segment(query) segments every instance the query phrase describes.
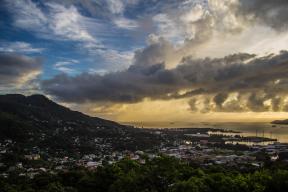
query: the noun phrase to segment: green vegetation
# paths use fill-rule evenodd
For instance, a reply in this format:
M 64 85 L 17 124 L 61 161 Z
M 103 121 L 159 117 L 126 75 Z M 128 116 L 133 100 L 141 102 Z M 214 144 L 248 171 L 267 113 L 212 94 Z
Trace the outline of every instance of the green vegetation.
M 235 169 L 231 170 L 224 167 L 215 167 L 215 166 L 203 168 L 196 167 L 183 161 L 168 157 L 160 157 L 152 160 L 147 159 L 145 164 L 140 164 L 139 162 L 126 159 L 111 165 L 106 165 L 97 168 L 97 170 L 91 171 L 84 169 L 80 169 L 62 172 L 55 174 L 49 174 L 47 173 L 37 176 L 33 179 L 29 179 L 25 177 L 21 177 L 16 174 L 0 180 L 0 191 L 3 192 L 78 192 L 162 192 L 271 192 L 282 192 L 288 190 L 288 171 L 285 167 L 280 169 L 275 167 L 256 170 L 245 171 L 245 172 Z

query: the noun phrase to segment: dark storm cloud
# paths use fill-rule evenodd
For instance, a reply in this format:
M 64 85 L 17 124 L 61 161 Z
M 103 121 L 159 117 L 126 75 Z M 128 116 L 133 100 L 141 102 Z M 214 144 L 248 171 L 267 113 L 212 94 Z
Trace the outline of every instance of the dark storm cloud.
M 13 84 L 21 84 L 26 82 L 36 77 L 41 71 L 42 66 L 41 65 L 41 60 L 37 58 L 33 58 L 25 56 L 15 54 L 7 53 L 0 53 L 0 86 L 7 86 Z
M 265 95 L 255 94 L 257 93 L 252 93 L 248 98 L 247 103 L 247 107 L 252 110 L 250 111 L 261 112 L 268 110 L 266 109 L 265 108 L 264 101 L 266 100 Z
M 288 11 L 288 1 L 286 0 L 239 0 L 239 5 L 237 8 L 237 12 L 236 12 L 239 16 L 244 18 L 247 21 L 254 21 L 262 23 L 268 25 L 273 28 L 275 29 L 282 30 L 287 29 Z
M 287 86 L 280 83 L 276 84 L 274 82 L 287 80 L 288 64 L 288 52 L 284 51 L 279 54 L 260 58 L 256 58 L 255 55 L 243 54 L 238 54 L 216 59 L 199 59 L 185 58 L 179 66 L 173 69 L 165 69 L 163 64 L 157 64 L 145 67 L 142 65 L 133 64 L 127 71 L 107 74 L 103 76 L 95 74 L 84 74 L 74 77 L 70 77 L 66 75 L 59 75 L 49 80 L 42 82 L 42 86 L 45 91 L 61 100 L 69 102 L 102 101 L 119 102 L 128 103 L 141 101 L 143 98 L 160 99 L 182 98 L 200 95 L 207 95 L 212 94 L 216 95 L 213 102 L 220 107 L 227 98 L 227 94 L 233 92 L 246 93 L 262 91 L 268 92 L 287 93 Z M 258 98 L 251 96 L 249 105 L 251 109 L 256 110 L 262 106 L 257 107 Z M 180 90 L 189 90 L 180 94 Z
M 216 107 L 221 109 L 222 108 L 222 104 L 225 102 L 228 97 L 228 94 L 226 93 L 220 93 L 216 95 L 213 99 L 213 100 L 216 105 Z
M 74 77 L 70 77 L 66 75 L 59 75 L 52 79 L 43 82 L 42 84 L 44 89 L 50 94 L 54 95 L 60 99 L 65 101 L 72 102 L 97 101 L 101 101 L 124 102 L 128 103 L 141 101 L 145 97 L 159 97 L 174 90 L 176 86 L 178 90 L 182 85 L 178 82 L 182 82 L 177 75 L 172 71 L 166 71 L 160 63 L 146 68 L 139 69 L 132 65 L 127 71 L 108 74 L 103 76 L 95 74 L 84 74 Z

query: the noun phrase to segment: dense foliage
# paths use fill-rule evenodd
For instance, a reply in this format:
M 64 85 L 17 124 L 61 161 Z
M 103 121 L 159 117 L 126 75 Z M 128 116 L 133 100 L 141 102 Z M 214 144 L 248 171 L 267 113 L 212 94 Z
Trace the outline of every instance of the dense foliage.
M 124 192 L 214 192 L 279 192 L 288 191 L 288 171 L 286 167 L 278 168 L 265 168 L 257 170 L 243 171 L 235 169 L 228 169 L 224 167 L 214 167 L 200 168 L 176 159 L 168 157 L 162 157 L 151 160 L 147 160 L 145 164 L 140 164 L 139 162 L 126 159 L 114 164 L 101 166 L 94 171 L 90 171 L 82 169 L 67 171 L 56 174 L 44 174 L 36 176 L 33 180 L 25 177 L 20 177 L 16 174 L 9 177 L 10 178 L 0 180 L 0 191 L 3 192 L 39 192 Z

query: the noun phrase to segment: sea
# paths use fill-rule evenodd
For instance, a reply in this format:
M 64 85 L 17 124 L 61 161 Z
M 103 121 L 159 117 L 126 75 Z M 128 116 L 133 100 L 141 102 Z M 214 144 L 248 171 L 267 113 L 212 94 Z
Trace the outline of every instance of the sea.
M 212 123 L 214 122 L 205 123 L 207 122 L 196 123 L 186 122 L 188 123 L 178 122 L 156 122 L 158 123 L 152 122 L 148 122 L 143 123 L 139 122 L 134 123 L 136 122 L 130 123 L 132 122 L 128 123 L 124 123 L 127 124 L 132 125 L 136 127 L 143 128 L 208 128 L 223 129 L 227 131 L 231 131 L 238 132 L 237 134 L 243 136 L 253 136 L 264 137 L 268 138 L 277 139 L 278 142 L 284 143 L 288 143 L 288 125 L 274 125 L 270 123 L 266 122 L 218 122 Z

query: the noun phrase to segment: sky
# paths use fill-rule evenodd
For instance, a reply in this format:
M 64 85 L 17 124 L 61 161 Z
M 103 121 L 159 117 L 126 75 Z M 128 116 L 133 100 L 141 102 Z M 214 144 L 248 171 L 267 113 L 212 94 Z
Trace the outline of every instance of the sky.
M 266 121 L 288 118 L 288 0 L 60 0 L 0 0 L 0 93 L 40 94 L 44 94 L 53 100 L 73 109 L 92 115 L 122 122 L 165 122 Z

